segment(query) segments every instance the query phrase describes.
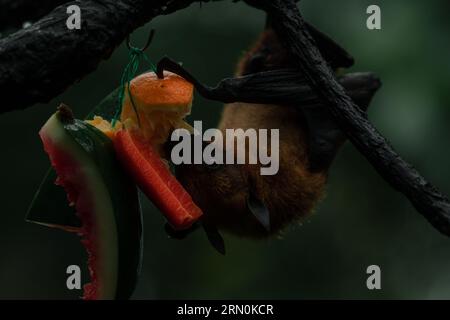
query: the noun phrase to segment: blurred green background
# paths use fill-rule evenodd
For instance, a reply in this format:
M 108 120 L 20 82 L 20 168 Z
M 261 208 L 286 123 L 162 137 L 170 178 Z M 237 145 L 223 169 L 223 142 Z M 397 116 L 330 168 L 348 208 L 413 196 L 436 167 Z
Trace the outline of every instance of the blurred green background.
M 351 144 L 347 143 L 338 156 L 330 172 L 327 196 L 307 223 L 287 231 L 283 238 L 257 242 L 226 235 L 227 255 L 222 257 L 212 249 L 201 230 L 182 242 L 168 239 L 163 230 L 164 220 L 150 202 L 144 200 L 145 248 L 142 275 L 133 299 L 173 298 L 246 298 L 305 299 L 309 298 L 430 299 L 450 298 L 450 240 L 439 234 L 416 212 L 404 197 L 390 188 Z M 450 194 L 450 125 L 450 52 L 448 15 L 450 4 L 447 0 L 421 1 L 376 1 L 382 10 L 382 31 L 369 31 L 366 27 L 366 9 L 373 1 L 357 0 L 334 1 L 330 0 L 311 1 L 303 0 L 300 8 L 309 21 L 344 45 L 357 59 L 352 71 L 375 71 L 381 78 L 384 85 L 371 106 L 370 118 L 401 154 L 446 194 Z M 68 291 L 65 286 L 66 267 L 71 264 L 81 265 L 86 279 L 85 252 L 75 235 L 26 223 L 23 216 L 49 164 L 37 132 L 61 101 L 72 107 L 78 117 L 83 117 L 93 106 L 118 85 L 121 72 L 127 61 L 127 52 L 123 44 L 98 70 L 69 89 L 50 103 L 0 116 L 0 139 L 2 147 L 0 167 L 1 214 L 0 231 L 0 298 L 33 298 L 72 299 L 82 295 L 81 291 Z M 133 35 L 132 40 L 138 45 L 144 42 L 150 26 L 158 31 L 148 54 L 154 62 L 167 55 L 181 62 L 202 81 L 212 84 L 224 77 L 232 74 L 236 63 L 244 50 L 253 42 L 264 25 L 264 14 L 243 4 L 225 1 L 218 3 L 196 5 L 166 17 L 159 17 Z M 191 120 L 204 120 L 204 127 L 214 127 L 220 116 L 221 105 L 196 96 Z M 382 290 L 370 291 L 366 288 L 366 267 L 372 264 L 380 265 L 382 273 Z

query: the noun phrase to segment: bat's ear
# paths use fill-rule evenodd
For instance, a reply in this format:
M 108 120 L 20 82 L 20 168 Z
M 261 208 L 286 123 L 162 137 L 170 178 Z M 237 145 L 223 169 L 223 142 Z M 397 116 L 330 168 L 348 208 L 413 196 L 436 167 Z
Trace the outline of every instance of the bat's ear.
M 307 122 L 309 137 L 309 158 L 310 170 L 314 172 L 319 172 L 328 170 L 340 147 L 345 141 L 346 137 L 332 118 L 326 106 L 319 104 L 301 107 Z M 364 111 L 366 111 L 374 95 L 381 86 L 380 80 L 373 73 L 350 73 L 339 78 L 339 82 L 344 88 L 346 92 L 359 107 Z
M 253 192 L 250 192 L 248 197 L 247 200 L 247 206 L 249 210 L 252 214 L 268 233 L 270 233 L 271 229 L 270 222 L 270 213 L 268 209 L 265 205 L 258 197 L 253 194 Z

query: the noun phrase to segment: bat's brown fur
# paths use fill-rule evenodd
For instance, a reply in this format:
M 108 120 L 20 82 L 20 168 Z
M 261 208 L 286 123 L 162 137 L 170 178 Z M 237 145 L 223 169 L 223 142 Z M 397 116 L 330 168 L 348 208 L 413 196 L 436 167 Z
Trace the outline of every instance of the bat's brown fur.
M 261 237 L 277 234 L 288 225 L 309 215 L 323 194 L 326 181 L 326 172 L 317 172 L 313 173 L 308 170 L 309 162 L 307 151 L 307 133 L 305 120 L 296 107 L 239 103 L 233 103 L 225 106 L 219 127 L 222 131 L 228 128 L 279 129 L 280 138 L 279 171 L 275 176 L 260 176 L 259 165 L 223 165 L 214 169 L 201 165 L 184 166 L 177 171 L 178 178 L 205 213 L 205 218 L 220 228 L 242 236 Z M 289 66 L 289 58 L 271 30 L 266 30 L 253 47 L 240 61 L 237 72 L 238 75 Z M 249 210 L 246 203 L 250 192 L 265 204 L 270 213 L 270 233 L 266 231 Z

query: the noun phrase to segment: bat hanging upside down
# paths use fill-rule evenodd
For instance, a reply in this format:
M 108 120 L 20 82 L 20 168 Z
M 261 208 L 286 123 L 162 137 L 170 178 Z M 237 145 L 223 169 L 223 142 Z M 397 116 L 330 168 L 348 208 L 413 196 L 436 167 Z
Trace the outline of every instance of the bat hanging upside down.
M 319 98 L 315 97 L 303 105 L 284 105 L 233 103 L 225 105 L 218 128 L 225 134 L 225 129 L 279 129 L 279 172 L 274 175 L 260 175 L 260 165 L 238 164 L 208 165 L 204 164 L 179 165 L 176 169 L 177 177 L 204 213 L 203 222 L 240 236 L 259 238 L 280 234 L 288 225 L 301 221 L 311 213 L 319 201 L 323 198 L 327 179 L 328 170 L 338 149 L 345 142 L 345 137 L 332 120 Z M 238 64 L 237 76 L 278 69 L 292 68 L 293 64 L 287 52 L 282 46 L 273 30 L 268 25 L 257 42 L 244 56 Z M 349 95 L 362 109 L 366 110 L 374 94 L 380 86 L 379 80 L 372 73 L 352 73 L 337 78 Z M 324 57 L 336 73 L 339 68 L 351 66 L 353 59 L 341 48 L 324 34 L 309 26 L 311 33 Z

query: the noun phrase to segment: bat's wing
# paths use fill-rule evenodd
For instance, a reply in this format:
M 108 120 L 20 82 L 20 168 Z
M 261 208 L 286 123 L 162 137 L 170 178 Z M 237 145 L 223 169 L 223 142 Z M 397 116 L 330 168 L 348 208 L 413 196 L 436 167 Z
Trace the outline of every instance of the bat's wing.
M 354 65 L 354 59 L 351 54 L 342 47 L 336 42 L 324 33 L 320 31 L 309 23 L 307 23 L 307 28 L 309 32 L 315 41 L 318 48 L 324 58 L 329 64 L 331 68 L 335 70 L 339 68 L 348 68 Z
M 345 136 L 333 119 L 325 105 L 317 98 L 316 102 L 304 105 L 301 109 L 307 120 L 309 135 L 309 154 L 311 170 L 316 171 L 322 171 L 328 169 L 332 162 L 339 148 L 345 140 Z M 344 88 L 346 92 L 363 111 L 366 111 L 374 95 L 381 86 L 380 80 L 373 73 L 350 73 L 339 78 L 339 82 Z

